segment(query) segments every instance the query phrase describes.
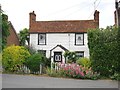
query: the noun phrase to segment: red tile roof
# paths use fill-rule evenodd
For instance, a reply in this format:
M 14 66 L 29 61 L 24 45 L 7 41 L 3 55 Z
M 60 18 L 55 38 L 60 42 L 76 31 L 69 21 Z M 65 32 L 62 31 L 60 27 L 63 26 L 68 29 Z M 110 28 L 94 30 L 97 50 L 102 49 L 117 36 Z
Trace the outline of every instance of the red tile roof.
M 79 32 L 87 32 L 88 29 L 90 29 L 99 27 L 99 11 L 96 10 L 94 14 L 94 19 L 92 20 L 73 20 L 57 21 L 36 21 L 36 15 L 33 10 L 32 14 L 31 12 L 30 15 L 30 31 L 28 32 L 33 33 L 49 33 L 54 32 L 58 33 L 57 32 L 59 33 L 68 32 L 66 33 L 70 32 L 74 32 L 72 33 Z
M 30 33 L 34 32 L 38 32 L 39 34 L 39 32 L 43 33 L 46 32 L 44 33 L 51 32 L 87 32 L 88 29 L 92 28 L 96 28 L 96 25 L 94 20 L 72 20 L 74 21 L 71 20 L 69 21 L 36 21 L 33 23 L 32 24 L 31 28 L 30 29 Z

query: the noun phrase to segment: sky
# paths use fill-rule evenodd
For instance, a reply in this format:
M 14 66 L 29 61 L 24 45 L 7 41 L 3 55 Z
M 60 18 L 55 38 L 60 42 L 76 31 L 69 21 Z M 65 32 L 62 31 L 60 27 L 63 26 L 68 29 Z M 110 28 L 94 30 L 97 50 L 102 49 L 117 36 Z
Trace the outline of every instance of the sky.
M 94 11 L 94 10 L 98 10 L 100 13 L 99 19 L 100 21 L 100 28 L 104 28 L 107 26 L 114 25 L 114 22 L 115 0 L 0 0 L 0 3 L 4 12 L 4 13 L 8 15 L 8 20 L 11 21 L 17 33 L 21 30 L 25 28 L 28 28 L 29 30 L 29 13 L 33 11 L 35 11 L 37 21 L 47 21 L 64 20 L 86 20 L 93 19 Z

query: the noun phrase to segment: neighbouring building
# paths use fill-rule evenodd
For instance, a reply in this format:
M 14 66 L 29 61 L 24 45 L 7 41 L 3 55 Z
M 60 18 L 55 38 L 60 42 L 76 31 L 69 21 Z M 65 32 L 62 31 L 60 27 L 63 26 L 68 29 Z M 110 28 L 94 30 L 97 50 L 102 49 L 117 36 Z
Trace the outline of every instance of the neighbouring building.
M 29 14 L 30 15 L 29 28 L 30 41 L 29 45 L 35 49 L 36 51 L 44 53 L 46 56 L 47 57 L 51 59 L 51 62 L 61 62 L 65 63 L 66 61 L 63 55 L 64 55 L 65 51 L 72 51 L 76 52 L 77 56 L 82 57 L 89 57 L 89 52 L 87 35 L 87 31 L 88 29 L 99 28 L 99 11 L 96 10 L 94 14 L 94 19 L 92 20 L 73 20 L 55 21 L 36 21 L 36 15 L 34 11 Z
M 11 22 L 9 20 L 9 32 L 10 34 L 7 38 L 7 46 L 14 45 L 20 45 L 19 39 L 17 34 Z

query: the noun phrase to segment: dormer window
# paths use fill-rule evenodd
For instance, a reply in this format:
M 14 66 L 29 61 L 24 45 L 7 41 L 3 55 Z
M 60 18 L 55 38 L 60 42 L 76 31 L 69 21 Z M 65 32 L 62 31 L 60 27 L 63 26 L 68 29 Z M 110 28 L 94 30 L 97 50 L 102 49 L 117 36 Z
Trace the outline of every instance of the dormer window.
M 44 33 L 39 33 L 38 36 L 38 45 L 46 45 L 46 34 Z
M 75 36 L 75 45 L 84 45 L 84 33 L 76 33 Z

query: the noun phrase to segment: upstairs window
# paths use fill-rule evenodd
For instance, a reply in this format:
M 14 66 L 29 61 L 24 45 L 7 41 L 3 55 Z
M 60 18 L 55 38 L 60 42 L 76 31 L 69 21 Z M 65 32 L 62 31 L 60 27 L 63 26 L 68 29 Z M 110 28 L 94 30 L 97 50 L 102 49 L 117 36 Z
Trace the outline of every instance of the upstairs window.
M 42 33 L 43 34 L 39 33 L 38 36 L 38 45 L 46 45 L 46 34 Z
M 76 33 L 75 36 L 75 45 L 84 45 L 84 33 Z

